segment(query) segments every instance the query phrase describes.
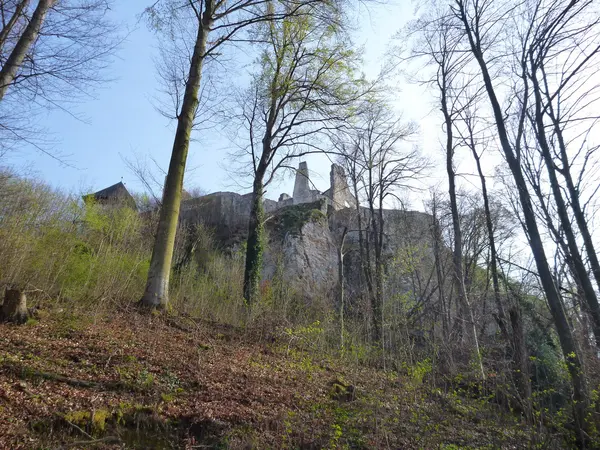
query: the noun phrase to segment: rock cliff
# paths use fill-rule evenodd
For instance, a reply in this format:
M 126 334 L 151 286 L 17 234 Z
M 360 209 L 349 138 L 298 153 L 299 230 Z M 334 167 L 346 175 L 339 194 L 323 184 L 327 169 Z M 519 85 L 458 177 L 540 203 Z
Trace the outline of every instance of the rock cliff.
M 291 205 L 278 208 L 276 202 L 266 200 L 265 207 L 268 218 L 266 224 L 268 243 L 264 257 L 263 280 L 271 280 L 280 275 L 292 291 L 308 300 L 318 297 L 331 298 L 338 288 L 339 278 L 338 272 L 339 254 L 343 230 L 347 228 L 347 235 L 343 246 L 345 283 L 349 297 L 360 295 L 364 291 L 363 276 L 359 256 L 358 222 L 356 208 L 335 209 L 324 198 L 314 202 Z M 411 290 L 410 281 L 402 276 L 402 268 L 395 267 L 401 260 L 418 258 L 420 262 L 432 267 L 433 259 L 431 248 L 431 215 L 413 211 L 384 210 L 384 257 L 389 273 L 388 284 L 402 293 Z M 201 222 L 214 229 L 217 237 L 225 248 L 237 249 L 246 240 L 251 196 L 227 192 L 221 192 L 184 202 L 181 214 L 181 220 L 190 224 Z M 361 208 L 364 224 L 369 213 L 366 209 Z

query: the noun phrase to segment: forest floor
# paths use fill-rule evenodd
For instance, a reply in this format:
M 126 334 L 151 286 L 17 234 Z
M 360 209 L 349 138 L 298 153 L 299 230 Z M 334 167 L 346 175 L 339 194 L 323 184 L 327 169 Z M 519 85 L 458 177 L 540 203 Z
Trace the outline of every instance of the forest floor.
M 259 339 L 246 331 L 188 319 L 122 312 L 98 319 L 54 310 L 22 326 L 0 324 L 0 449 L 109 448 L 156 449 L 167 448 L 400 448 L 404 449 L 513 448 L 530 448 L 536 436 L 515 417 L 504 413 L 488 400 L 477 399 L 425 385 L 419 376 L 402 375 L 365 367 L 302 349 L 294 337 L 286 334 Z

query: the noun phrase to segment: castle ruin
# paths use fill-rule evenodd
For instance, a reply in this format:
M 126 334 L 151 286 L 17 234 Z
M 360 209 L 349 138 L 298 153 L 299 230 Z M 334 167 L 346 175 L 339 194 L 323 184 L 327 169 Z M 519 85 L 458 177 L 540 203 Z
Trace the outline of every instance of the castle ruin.
M 246 231 L 251 208 L 252 192 L 244 195 L 231 192 L 217 192 L 182 202 L 180 213 L 181 220 L 190 223 L 196 223 L 200 222 L 218 229 L 220 234 L 231 235 L 242 231 Z M 265 198 L 263 203 L 266 213 L 272 213 L 285 207 L 296 205 L 320 202 L 324 213 L 350 208 L 356 208 L 357 200 L 352 194 L 343 168 L 336 164 L 331 164 L 330 179 L 330 188 L 323 192 L 318 191 L 311 182 L 307 162 L 301 162 L 296 172 L 293 197 L 283 192 L 277 201 Z
M 292 197 L 285 193 L 281 194 L 275 208 L 278 209 L 284 206 L 312 203 L 316 202 L 320 200 L 324 200 L 327 206 L 335 210 L 347 208 L 356 208 L 356 198 L 351 194 L 344 169 L 340 166 L 336 164 L 331 164 L 330 179 L 330 188 L 323 192 L 312 188 L 307 162 L 300 162 L 295 177 L 294 191 Z
M 342 230 L 347 230 L 345 237 L 345 255 L 343 261 L 346 277 L 348 300 L 360 297 L 365 289 L 359 251 L 358 219 L 357 212 L 367 222 L 369 210 L 363 207 L 358 208 L 357 199 L 352 195 L 343 167 L 331 164 L 329 189 L 322 192 L 314 188 L 306 162 L 300 162 L 295 177 L 293 196 L 283 193 L 278 200 L 264 199 L 264 208 L 268 218 L 265 224 L 269 231 L 269 242 L 264 254 L 263 275 L 264 280 L 273 279 L 279 267 L 283 268 L 283 274 L 290 288 L 306 299 L 330 298 L 339 281 L 339 248 Z M 183 201 L 180 210 L 180 220 L 185 227 L 203 224 L 212 229 L 219 244 L 228 251 L 239 249 L 246 239 L 252 202 L 252 193 L 217 192 Z M 384 257 L 392 262 L 402 248 L 421 249 L 424 264 L 431 268 L 433 259 L 429 239 L 432 221 L 431 216 L 422 212 L 386 209 L 384 213 Z M 98 201 L 115 198 L 115 192 L 123 193 L 124 186 L 116 185 L 93 194 Z M 410 283 L 398 274 L 395 290 L 405 293 L 410 291 Z M 317 208 L 323 214 L 313 214 Z

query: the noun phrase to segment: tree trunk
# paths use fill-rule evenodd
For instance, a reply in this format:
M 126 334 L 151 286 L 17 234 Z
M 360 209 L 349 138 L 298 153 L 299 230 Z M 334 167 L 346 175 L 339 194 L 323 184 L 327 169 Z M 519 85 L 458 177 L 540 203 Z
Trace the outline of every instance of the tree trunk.
M 384 328 L 385 324 L 384 316 L 385 312 L 384 307 L 384 269 L 385 271 L 383 255 L 384 239 L 385 238 L 384 231 L 383 200 L 384 187 L 380 184 L 384 181 L 382 175 L 379 178 L 379 207 L 377 210 L 378 218 L 376 231 L 377 235 L 375 240 L 376 248 L 376 289 L 380 320 L 380 329 L 381 345 L 383 353 L 384 369 L 385 367 L 385 332 Z
M 522 319 L 518 306 L 516 306 L 510 309 L 509 313 L 513 335 L 513 348 L 514 376 L 522 405 L 524 415 L 529 424 L 533 419 L 532 415 L 531 394 L 532 393 L 530 379 L 528 355 L 526 345 Z
M 28 52 L 38 36 L 44 21 L 51 7 L 53 7 L 57 0 L 40 0 L 29 22 L 16 44 L 0 72 L 0 100 L 3 99 L 9 87 L 14 80 Z
M 535 121 L 537 138 L 547 171 L 561 226 L 567 241 L 568 253 L 567 258 L 570 258 L 571 265 L 580 284 L 593 322 L 593 331 L 597 346 L 600 347 L 600 305 L 581 255 L 562 194 L 546 135 L 545 126 L 543 118 L 541 92 L 536 73 L 536 69 L 532 58 L 531 61 L 532 71 L 531 78 L 533 83 L 535 102 Z
M 495 243 L 495 238 L 493 224 L 491 216 L 491 211 L 487 189 L 487 185 L 485 177 L 482 170 L 480 156 L 478 155 L 474 145 L 472 145 L 471 149 L 475 159 L 482 189 L 482 193 L 484 204 L 484 210 L 490 248 L 490 267 L 491 271 L 494 295 L 497 311 L 497 322 L 502 335 L 507 343 L 510 342 L 506 316 L 501 298 L 497 262 L 497 251 Z
M 251 210 L 249 219 L 244 278 L 244 298 L 248 304 L 254 303 L 258 298 L 262 267 L 262 259 L 264 248 L 264 217 L 263 194 L 263 174 L 256 173 L 253 188 Z
M 491 104 L 501 146 L 517 188 L 525 223 L 525 229 L 536 265 L 541 284 L 546 296 L 550 310 L 554 320 L 562 350 L 572 381 L 574 414 L 582 440 L 586 428 L 585 413 L 589 404 L 588 390 L 584 374 L 581 356 L 568 321 L 560 295 L 554 280 L 546 257 L 542 239 L 539 231 L 530 195 L 519 161 L 515 155 L 509 140 L 504 120 L 504 114 L 497 98 L 485 60 L 480 46 L 474 41 L 473 32 L 466 14 L 462 0 L 457 0 L 459 18 L 463 23 L 472 52 L 480 68 L 486 91 Z
M 374 288 L 371 297 L 373 319 L 374 335 L 374 341 L 380 343 L 383 335 L 382 313 L 383 315 L 382 302 L 383 278 L 381 263 L 381 251 L 378 228 L 375 209 L 372 196 L 369 196 L 369 208 L 371 233 L 373 237 L 374 257 Z M 371 268 L 369 253 L 369 247 L 367 247 L 368 268 Z
M 450 154 L 447 162 L 450 190 L 449 188 L 454 237 L 453 261 L 456 284 L 458 291 L 458 296 L 463 306 L 463 311 L 467 313 L 467 317 L 463 315 L 462 320 L 468 320 L 473 342 L 473 344 L 482 380 L 485 380 L 485 374 L 478 339 L 477 330 L 472 307 L 468 299 L 465 284 L 462 265 L 462 235 L 460 227 L 454 177 L 454 171 L 452 167 L 452 155 Z
M 362 212 L 359 202 L 358 187 L 358 183 L 356 171 L 356 162 L 352 172 L 352 179 L 354 195 L 357 201 L 356 203 L 357 223 L 359 243 L 359 257 L 362 270 L 365 277 L 369 299 L 371 306 L 371 312 L 373 313 L 375 300 L 375 296 L 372 275 L 372 268 L 370 258 L 370 249 L 368 244 L 369 240 L 369 225 L 365 224 L 365 228 L 363 231 L 362 218 Z M 375 324 L 376 320 L 374 317 L 372 321 L 374 329 L 375 340 L 378 340 L 377 328 Z
M 468 320 L 471 330 L 474 348 L 482 380 L 485 380 L 485 373 L 479 345 L 477 331 L 472 308 L 467 295 L 463 271 L 462 244 L 462 237 L 456 195 L 455 174 L 453 166 L 454 143 L 453 140 L 453 122 L 449 112 L 446 94 L 446 84 L 444 79 L 441 100 L 446 129 L 446 167 L 449 185 L 449 194 L 450 200 L 454 239 L 453 257 L 454 273 L 459 298 L 464 312 L 468 314 L 468 318 L 463 315 L 462 320 Z
M 5 46 L 7 39 L 20 17 L 24 17 L 24 12 L 29 4 L 30 0 L 21 0 L 16 6 L 14 11 L 8 22 L 4 26 L 0 32 L 0 55 L 2 55 L 3 50 Z
M 547 101 L 547 113 L 552 123 L 557 138 L 562 166 L 560 173 L 564 177 L 569 195 L 570 205 L 583 240 L 585 251 L 588 257 L 589 263 L 598 288 L 600 289 L 600 263 L 595 248 L 585 215 L 584 210 L 581 205 L 578 187 L 575 184 L 571 172 L 571 163 L 567 152 L 566 145 L 561 127 L 561 118 L 556 116 L 552 103 L 552 101 Z M 544 81 L 546 80 L 546 75 L 542 65 L 541 69 Z M 545 95 L 548 96 L 548 89 L 545 89 Z
M 484 202 L 484 209 L 490 249 L 490 262 L 494 294 L 498 312 L 497 322 L 505 342 L 512 348 L 512 356 L 517 388 L 521 397 L 525 416 L 528 421 L 532 421 L 531 412 L 531 385 L 529 377 L 529 370 L 528 353 L 526 347 L 521 315 L 517 307 L 511 308 L 509 313 L 512 329 L 512 336 L 509 332 L 507 321 L 501 297 L 498 272 L 497 255 L 494 232 L 486 180 L 481 167 L 480 157 L 477 153 L 474 145 L 470 146 L 476 162 L 482 188 L 482 194 Z
M 28 320 L 29 316 L 27 309 L 25 294 L 16 289 L 6 289 L 4 302 L 0 311 L 0 320 L 10 322 L 21 324 L 24 323 Z
M 348 230 L 346 226 L 342 233 L 341 241 L 338 250 L 338 273 L 339 293 L 340 323 L 340 327 L 341 349 L 344 349 L 344 317 L 345 301 L 344 294 L 345 296 L 344 287 L 344 269 L 343 262 L 344 254 L 343 250 L 346 236 Z
M 444 342 L 447 342 L 449 338 L 449 316 L 447 309 L 446 299 L 444 293 L 444 280 L 441 262 L 440 240 L 442 240 L 440 227 L 437 212 L 437 197 L 434 196 L 432 209 L 433 221 L 433 228 L 432 232 L 433 236 L 433 248 L 435 264 L 441 313 L 442 317 L 442 331 Z
M 168 303 L 168 293 L 170 273 L 179 214 L 183 181 L 192 128 L 199 102 L 199 91 L 210 23 L 212 1 L 207 3 L 203 18 L 198 27 L 198 31 L 187 82 L 181 112 L 178 117 L 178 123 L 165 185 L 157 232 L 153 249 L 145 292 L 140 302 L 143 306 L 153 308 L 164 308 Z
M 382 343 L 382 349 L 384 345 L 383 341 L 384 337 L 383 332 L 383 266 L 381 262 L 378 262 L 376 257 L 375 276 L 375 294 L 374 298 L 373 309 L 375 332 L 375 340 Z
M 585 250 L 598 288 L 600 289 L 600 264 L 591 235 L 579 197 L 579 191 L 574 183 L 570 172 L 570 168 L 566 152 L 566 148 L 563 150 L 564 143 L 560 143 L 561 153 L 565 153 L 561 158 L 563 162 L 563 167 L 561 172 L 565 179 L 569 196 L 571 207 L 577 224 L 583 240 Z M 559 136 L 559 141 L 562 139 Z

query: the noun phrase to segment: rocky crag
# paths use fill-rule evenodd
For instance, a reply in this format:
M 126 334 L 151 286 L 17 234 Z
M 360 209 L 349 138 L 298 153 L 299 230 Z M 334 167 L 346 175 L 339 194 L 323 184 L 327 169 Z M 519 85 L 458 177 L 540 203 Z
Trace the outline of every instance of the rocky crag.
M 267 216 L 268 245 L 265 253 L 263 276 L 265 281 L 271 280 L 276 276 L 283 276 L 290 288 L 307 299 L 326 296 L 331 298 L 339 285 L 339 273 L 340 249 L 344 255 L 343 260 L 345 287 L 349 297 L 360 295 L 364 288 L 359 256 L 357 213 L 357 203 L 349 188 L 343 168 L 335 164 L 331 166 L 330 187 L 325 193 L 312 188 L 306 162 L 301 162 L 297 171 L 293 196 L 281 194 L 278 201 L 265 199 L 264 205 Z M 400 292 L 411 291 L 411 280 L 403 276 L 402 264 L 415 264 L 415 260 L 432 268 L 433 258 L 431 247 L 431 216 L 421 212 L 389 209 L 384 211 L 384 252 L 390 274 L 387 284 Z M 225 248 L 237 249 L 246 239 L 251 200 L 251 194 L 242 195 L 230 192 L 217 192 L 182 202 L 180 219 L 185 226 L 201 223 L 215 230 L 215 235 Z M 369 214 L 368 210 L 361 207 L 360 211 L 365 219 Z M 342 236 L 345 229 L 347 233 L 342 247 Z

